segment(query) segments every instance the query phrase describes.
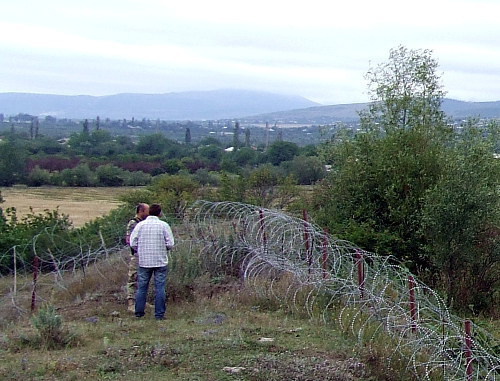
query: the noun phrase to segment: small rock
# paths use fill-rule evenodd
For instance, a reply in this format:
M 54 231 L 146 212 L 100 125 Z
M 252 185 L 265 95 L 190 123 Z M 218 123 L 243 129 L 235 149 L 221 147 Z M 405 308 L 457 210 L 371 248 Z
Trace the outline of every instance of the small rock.
M 263 337 L 258 340 L 260 342 L 274 342 L 274 338 L 269 338 Z
M 232 374 L 236 374 L 241 372 L 245 370 L 247 368 L 243 367 L 225 367 L 224 366 L 223 371 L 225 371 Z

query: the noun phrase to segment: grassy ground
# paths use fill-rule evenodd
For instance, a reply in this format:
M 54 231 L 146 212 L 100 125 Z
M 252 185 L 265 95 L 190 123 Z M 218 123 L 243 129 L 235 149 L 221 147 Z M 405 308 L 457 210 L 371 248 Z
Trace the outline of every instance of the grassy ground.
M 126 310 L 124 288 L 126 268 L 123 262 L 105 264 L 98 270 L 88 271 L 84 277 L 80 274 L 65 282 L 66 290 L 54 290 L 42 285 L 39 291 L 44 300 L 55 306 L 63 321 L 62 337 L 65 344 L 59 349 L 48 349 L 29 317 L 25 315 L 17 321 L 9 320 L 7 315 L 3 316 L 3 329 L 0 335 L 0 380 L 204 380 L 358 380 L 399 379 L 393 377 L 375 376 L 378 372 L 371 359 L 357 349 L 354 340 L 321 321 L 280 309 L 279 305 L 258 298 L 240 284 L 229 287 L 214 287 L 211 291 L 200 288 L 189 301 L 179 299 L 169 302 L 166 320 L 158 322 L 153 318 L 151 305 L 147 309 L 145 318 L 137 319 Z M 29 310 L 29 298 L 25 298 L 24 306 L 18 306 Z
M 34 188 L 19 186 L 6 188 L 2 187 L 0 190 L 2 196 L 5 201 L 1 207 L 5 209 L 11 207 L 15 207 L 20 217 L 30 212 L 30 206 L 34 213 L 40 213 L 46 210 L 53 210 L 59 207 L 59 211 L 69 216 L 76 228 L 82 226 L 87 222 L 95 218 L 106 214 L 117 207 L 120 203 L 118 199 L 120 195 L 124 194 L 136 188 L 124 187 L 34 187 Z

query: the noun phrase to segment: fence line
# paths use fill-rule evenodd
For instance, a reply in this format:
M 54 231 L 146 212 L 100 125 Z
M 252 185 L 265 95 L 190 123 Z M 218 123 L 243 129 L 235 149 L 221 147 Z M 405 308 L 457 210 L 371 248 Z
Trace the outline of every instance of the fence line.
M 273 287 L 278 287 L 280 277 L 284 274 L 292 274 L 295 281 L 287 292 L 293 303 L 299 302 L 297 296 L 301 289 L 308 293 L 303 306 L 307 311 L 314 312 L 314 303 L 321 297 L 328 297 L 322 312 L 326 318 L 331 312 L 331 306 L 340 302 L 342 306 L 337 318 L 339 325 L 350 330 L 362 341 L 374 341 L 381 332 L 393 336 L 395 343 L 394 352 L 409 358 L 408 366 L 418 377 L 426 379 L 442 378 L 448 380 L 495 380 L 500 374 L 500 359 L 498 355 L 498 343 L 484 330 L 470 321 L 466 324 L 471 330 L 466 333 L 462 319 L 450 313 L 441 297 L 432 289 L 419 281 L 391 257 L 382 257 L 355 247 L 352 243 L 334 238 L 309 221 L 305 212 L 302 220 L 274 210 L 268 210 L 241 203 L 198 201 L 191 209 L 187 226 L 191 228 L 191 239 L 200 241 L 204 251 L 224 261 L 229 257 L 239 266 L 248 283 L 263 278 L 270 278 L 270 288 L 263 291 L 273 294 Z
M 189 250 L 201 250 L 203 254 L 226 266 L 231 266 L 248 282 L 258 288 L 260 279 L 267 279 L 269 287 L 261 291 L 278 298 L 298 309 L 304 309 L 313 315 L 319 308 L 324 319 L 335 319 L 343 329 L 348 329 L 364 343 L 375 342 L 380 334 L 389 335 L 394 339 L 394 356 L 389 358 L 389 362 L 398 355 L 408 359 L 407 367 L 422 379 L 471 380 L 495 380 L 500 377 L 499 345 L 489 333 L 471 322 L 467 323 L 450 313 L 441 297 L 433 290 L 417 279 L 391 257 L 382 257 L 360 249 L 350 242 L 337 239 L 311 222 L 305 211 L 302 219 L 289 216 L 282 212 L 240 203 L 199 201 L 189 209 L 178 242 Z M 33 238 L 30 249 L 39 260 L 40 274 L 30 282 L 26 279 L 23 283 L 18 274 L 34 271 L 33 264 L 21 260 L 20 252 L 26 248 L 16 246 L 6 253 L 0 253 L 0 264 L 11 263 L 14 269 L 14 285 L 0 300 L 4 307 L 9 298 L 14 309 L 20 314 L 29 313 L 16 302 L 21 292 L 49 283 L 54 287 L 64 288 L 63 278 L 66 273 L 86 272 L 89 265 L 99 260 L 113 260 L 118 257 L 112 255 L 123 248 L 123 226 L 118 225 L 105 232 L 97 231 L 91 243 L 88 237 L 79 236 L 77 231 L 66 237 L 54 233 L 56 227 L 48 228 Z M 287 276 L 292 278 L 283 296 L 280 280 Z M 42 301 L 43 297 L 35 295 L 34 302 Z

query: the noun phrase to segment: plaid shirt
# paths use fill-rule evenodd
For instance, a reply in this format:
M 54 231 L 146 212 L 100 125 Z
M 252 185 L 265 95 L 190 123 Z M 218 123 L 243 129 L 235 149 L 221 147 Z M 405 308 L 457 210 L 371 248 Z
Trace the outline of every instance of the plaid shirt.
M 166 266 L 168 263 L 167 251 L 173 248 L 174 244 L 174 238 L 170 226 L 165 222 L 154 216 L 149 216 L 143 221 L 139 222 L 133 230 L 130 239 L 130 245 L 138 252 L 139 260 L 139 266 L 149 268 Z

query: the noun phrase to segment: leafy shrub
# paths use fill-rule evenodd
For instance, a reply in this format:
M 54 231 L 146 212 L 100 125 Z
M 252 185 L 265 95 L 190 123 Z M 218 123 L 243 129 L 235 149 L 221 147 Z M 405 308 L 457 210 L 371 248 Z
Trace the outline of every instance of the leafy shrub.
M 36 186 L 47 185 L 51 184 L 51 176 L 49 171 L 36 166 L 29 174 L 27 178 L 27 185 L 32 186 Z
M 75 336 L 68 331 L 63 329 L 61 316 L 57 314 L 55 308 L 52 306 L 48 305 L 41 308 L 31 319 L 33 326 L 37 329 L 41 347 L 47 349 L 57 349 L 66 347 L 74 342 Z

